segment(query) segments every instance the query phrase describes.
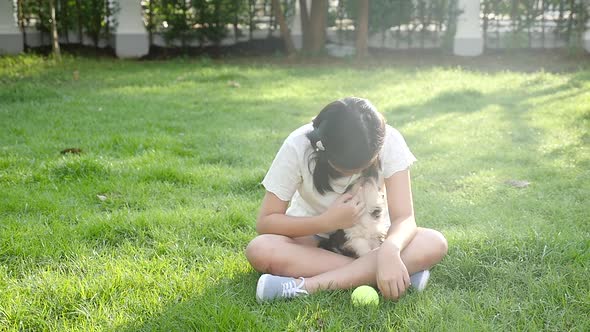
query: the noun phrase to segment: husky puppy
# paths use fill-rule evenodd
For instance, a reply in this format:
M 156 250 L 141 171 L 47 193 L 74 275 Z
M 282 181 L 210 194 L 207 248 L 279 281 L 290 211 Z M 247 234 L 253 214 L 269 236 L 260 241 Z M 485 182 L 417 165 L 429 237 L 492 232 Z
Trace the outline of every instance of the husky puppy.
M 365 173 L 357 180 L 346 189 L 345 193 L 357 193 L 365 204 L 366 210 L 355 225 L 347 229 L 341 229 L 331 234 L 329 238 L 320 241 L 319 247 L 351 257 L 357 258 L 380 246 L 385 238 L 389 225 L 386 214 L 386 203 L 384 190 L 383 178 L 380 171 L 376 170 L 372 170 Z

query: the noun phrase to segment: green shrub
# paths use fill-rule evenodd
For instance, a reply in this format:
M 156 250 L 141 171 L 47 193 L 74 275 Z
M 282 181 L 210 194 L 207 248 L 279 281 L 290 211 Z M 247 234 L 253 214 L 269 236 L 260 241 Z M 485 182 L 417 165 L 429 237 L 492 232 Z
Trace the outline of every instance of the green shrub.
M 70 43 L 69 36 L 70 31 L 76 31 L 79 36 L 84 34 L 90 37 L 97 48 L 100 39 L 109 37 L 112 29 L 116 27 L 115 15 L 119 9 L 118 2 L 105 0 L 55 0 L 56 6 L 56 18 L 59 33 Z M 23 27 L 28 26 L 34 26 L 42 33 L 48 34 L 51 30 L 51 19 L 49 1 L 23 0 L 17 0 L 17 10 L 19 26 Z

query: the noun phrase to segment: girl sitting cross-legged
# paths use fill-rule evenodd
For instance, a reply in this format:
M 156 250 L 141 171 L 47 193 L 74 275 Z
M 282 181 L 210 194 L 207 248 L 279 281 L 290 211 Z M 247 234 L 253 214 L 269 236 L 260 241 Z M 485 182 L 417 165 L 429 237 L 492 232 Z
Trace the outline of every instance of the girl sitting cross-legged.
M 439 231 L 415 226 L 409 167 L 416 160 L 398 131 L 385 123 L 385 119 L 368 100 L 352 97 L 335 101 L 326 106 L 311 123 L 304 125 L 289 135 L 278 152 L 262 183 L 266 189 L 256 226 L 258 234 L 246 247 L 246 256 L 253 268 L 262 273 L 257 285 L 256 296 L 259 302 L 310 294 L 320 290 L 347 289 L 366 284 L 377 286 L 385 298 L 397 300 L 410 286 L 422 291 L 429 277 L 429 269 L 441 261 L 447 252 L 447 241 Z M 355 196 L 344 192 L 367 168 L 376 166 L 381 170 L 386 194 L 386 213 L 390 226 L 383 242 L 379 247 L 356 259 L 317 247 L 320 241 L 340 229 L 351 228 L 364 211 L 364 203 Z

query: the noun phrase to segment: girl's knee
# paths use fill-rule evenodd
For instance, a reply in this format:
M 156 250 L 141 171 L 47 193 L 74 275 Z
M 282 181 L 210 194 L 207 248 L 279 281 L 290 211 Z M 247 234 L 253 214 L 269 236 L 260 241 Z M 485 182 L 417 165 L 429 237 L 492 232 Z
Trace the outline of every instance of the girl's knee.
M 438 251 L 440 255 L 440 259 L 444 258 L 447 254 L 448 250 L 448 244 L 447 240 L 443 234 L 437 231 L 433 231 L 436 232 L 436 242 L 438 247 Z
M 411 244 L 411 252 L 407 258 L 414 264 L 417 270 L 428 269 L 437 264 L 441 261 L 447 253 L 448 245 L 446 238 L 438 231 L 426 228 L 419 228 L 418 232 Z
M 431 229 L 427 229 L 426 232 L 427 232 L 429 247 L 430 248 L 428 257 L 433 265 L 439 263 L 446 255 L 448 251 L 448 243 L 446 239 L 442 233 L 438 231 Z
M 262 234 L 251 240 L 245 250 L 246 258 L 254 269 L 262 273 L 266 273 L 270 272 L 271 262 L 272 264 L 275 251 L 279 249 L 280 245 L 291 240 L 290 238 L 284 236 L 272 234 Z

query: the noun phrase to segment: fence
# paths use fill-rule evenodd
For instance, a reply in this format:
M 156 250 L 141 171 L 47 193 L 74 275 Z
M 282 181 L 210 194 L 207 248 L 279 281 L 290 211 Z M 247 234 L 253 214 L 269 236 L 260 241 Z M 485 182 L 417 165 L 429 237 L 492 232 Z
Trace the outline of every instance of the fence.
M 402 0 L 379 0 L 371 2 L 369 17 L 369 46 L 375 48 L 401 49 L 418 48 L 450 48 L 454 36 L 456 20 L 459 13 L 456 0 L 439 0 L 435 1 L 417 0 L 412 1 Z M 346 0 L 338 1 L 330 7 L 329 14 L 331 25 L 328 35 L 330 41 L 340 45 L 354 45 L 354 22 L 356 18 L 356 0 Z
M 462 17 L 468 15 L 472 21 L 478 18 L 465 12 L 466 5 L 472 6 L 479 14 L 479 26 L 482 32 L 473 31 L 475 38 L 482 38 L 485 49 L 510 48 L 544 48 L 585 46 L 590 52 L 590 1 L 580 0 L 371 0 L 369 16 L 369 46 L 373 48 L 406 49 L 452 48 L 457 42 L 456 28 Z M 92 45 L 98 47 L 117 46 L 115 31 L 132 31 L 130 35 L 148 39 L 147 46 L 176 47 L 197 47 L 209 45 L 229 45 L 239 42 L 279 35 L 271 0 L 141 0 L 138 6 L 137 0 L 55 0 L 57 20 L 61 43 Z M 30 0 L 0 0 L 0 52 L 2 47 L 2 28 L 14 35 L 21 33 L 24 46 L 33 47 L 49 44 L 50 19 L 48 1 Z M 327 48 L 353 51 L 357 0 L 329 0 L 327 36 Z M 280 0 L 290 26 L 294 27 L 300 18 L 298 0 Z M 17 23 L 18 29 L 10 26 L 10 20 Z M 8 12 L 12 9 L 14 20 Z M 292 31 L 296 36 L 302 32 Z M 13 3 L 12 7 L 5 2 Z
M 495 0 L 483 0 L 482 5 L 482 26 L 486 48 L 548 48 L 578 46 L 587 27 L 590 7 L 590 3 L 586 0 L 531 0 L 517 1 Z

